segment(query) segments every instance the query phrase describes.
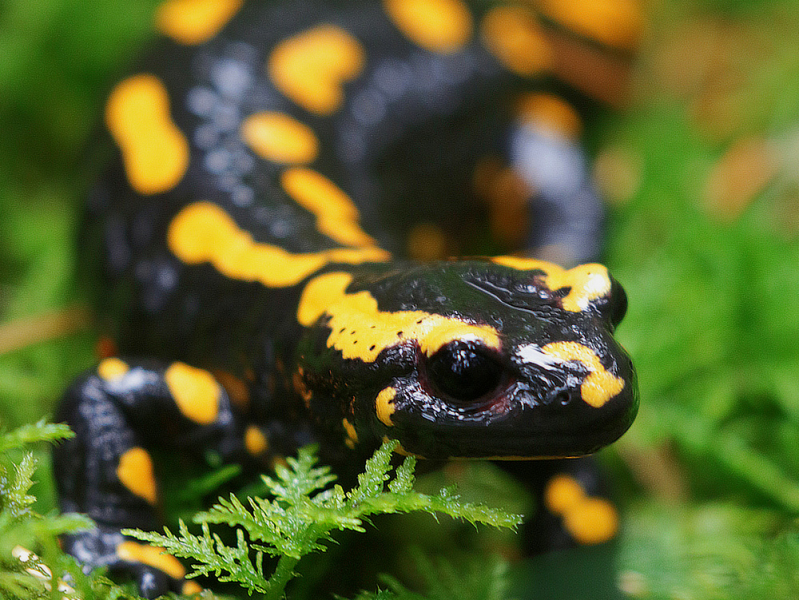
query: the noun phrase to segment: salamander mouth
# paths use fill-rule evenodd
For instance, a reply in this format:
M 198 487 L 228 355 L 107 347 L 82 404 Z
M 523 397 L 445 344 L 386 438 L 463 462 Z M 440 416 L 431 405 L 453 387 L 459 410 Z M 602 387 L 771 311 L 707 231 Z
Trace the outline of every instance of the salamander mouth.
M 632 380 L 621 391 L 599 408 L 587 404 L 573 389 L 552 389 L 544 402 L 540 397 L 525 397 L 525 393 L 517 390 L 513 397 L 503 394 L 482 406 L 479 411 L 451 411 L 446 414 L 439 413 L 434 421 L 429 416 L 418 413 L 395 415 L 397 429 L 394 433 L 400 439 L 405 450 L 423 457 L 435 459 L 467 458 L 518 459 L 567 458 L 590 454 L 616 441 L 631 425 L 637 413 L 638 401 L 636 386 Z

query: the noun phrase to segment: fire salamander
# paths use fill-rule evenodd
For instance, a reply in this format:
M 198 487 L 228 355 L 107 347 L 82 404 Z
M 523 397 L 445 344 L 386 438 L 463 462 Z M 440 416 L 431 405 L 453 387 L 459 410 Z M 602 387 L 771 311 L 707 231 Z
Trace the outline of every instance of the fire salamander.
M 597 254 L 602 211 L 577 140 L 582 120 L 564 97 L 616 102 L 642 25 L 633 0 L 525 0 L 511 1 L 421 0 L 320 1 L 166 0 L 155 14 L 162 41 L 108 96 L 104 120 L 117 155 L 91 194 L 84 244 L 95 263 L 102 256 L 102 313 L 111 316 L 119 351 L 79 378 L 65 393 L 58 414 L 77 434 L 54 453 L 62 510 L 89 513 L 98 527 L 64 539 L 66 549 L 85 564 L 132 572 L 147 598 L 172 590 L 194 591 L 178 561 L 120 535 L 122 527 L 156 528 L 159 495 L 152 450 L 214 451 L 226 460 L 268 465 L 309 442 L 318 442 L 324 460 L 343 469 L 358 468 L 383 439 L 398 440 L 397 452 L 433 459 L 472 457 L 498 459 L 580 457 L 614 441 L 630 426 L 638 406 L 631 360 L 611 335 L 627 309 L 624 292 L 603 266 L 588 262 Z M 599 544 L 615 536 L 616 512 L 593 484 L 584 459 L 502 463 L 526 481 L 547 515 L 529 523 L 530 552 L 572 543 Z M 495 258 L 446 259 L 476 249 Z M 569 269 L 543 261 L 554 256 Z

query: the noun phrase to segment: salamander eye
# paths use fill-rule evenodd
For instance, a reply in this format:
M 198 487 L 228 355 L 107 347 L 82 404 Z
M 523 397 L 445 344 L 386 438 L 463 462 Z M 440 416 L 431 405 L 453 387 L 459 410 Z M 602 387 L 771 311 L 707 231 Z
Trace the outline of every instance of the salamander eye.
M 468 342 L 456 341 L 446 345 L 439 350 L 427 361 L 427 372 L 429 381 L 435 392 L 450 399 L 467 402 L 477 400 L 499 387 L 503 376 L 503 368 L 495 359 Z

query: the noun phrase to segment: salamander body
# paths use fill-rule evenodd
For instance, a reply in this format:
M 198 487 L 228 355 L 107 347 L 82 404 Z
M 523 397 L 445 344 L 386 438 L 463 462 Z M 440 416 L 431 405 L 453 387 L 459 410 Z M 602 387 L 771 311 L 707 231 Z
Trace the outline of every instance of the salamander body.
M 152 597 L 183 578 L 180 564 L 150 554 L 118 532 L 126 526 L 155 528 L 158 491 L 151 451 L 157 448 L 197 452 L 211 447 L 226 460 L 268 465 L 309 442 L 319 442 L 323 458 L 344 470 L 357 467 L 385 438 L 398 440 L 398 451 L 426 458 L 566 458 L 586 455 L 614 441 L 630 426 L 638 406 L 633 366 L 612 335 L 627 308 L 624 292 L 603 266 L 591 262 L 567 269 L 531 256 L 556 256 L 569 265 L 592 259 L 598 252 L 602 210 L 575 137 L 580 118 L 553 90 L 564 69 L 556 54 L 568 41 L 591 57 L 604 45 L 614 74 L 634 46 L 634 23 L 616 30 L 572 22 L 558 3 L 483 3 L 470 7 L 458 0 L 212 2 L 168 0 L 156 15 L 163 39 L 109 95 L 104 122 L 116 149 L 110 166 L 91 194 L 84 246 L 102 268 L 101 312 L 111 324 L 120 354 L 103 360 L 69 387 L 58 413 L 78 434 L 55 452 L 62 509 L 89 513 L 99 528 L 67 539 L 66 548 L 89 566 L 105 564 L 135 572 L 142 592 Z M 451 260 L 449 253 L 515 248 L 523 255 Z M 545 494 L 555 480 L 551 466 L 525 477 L 537 494 Z M 604 523 L 599 534 L 584 543 L 604 542 L 616 529 Z M 589 78 L 583 93 L 613 96 Z

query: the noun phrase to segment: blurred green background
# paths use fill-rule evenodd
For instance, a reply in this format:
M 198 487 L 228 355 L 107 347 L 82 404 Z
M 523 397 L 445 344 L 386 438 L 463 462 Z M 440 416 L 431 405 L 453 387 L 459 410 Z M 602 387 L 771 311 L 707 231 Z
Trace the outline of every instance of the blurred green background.
M 635 598 L 799 598 L 799 272 L 799 4 L 794 0 L 651 0 L 646 4 L 650 25 L 635 76 L 631 107 L 602 121 L 595 133 L 598 177 L 611 206 L 605 261 L 629 293 L 630 309 L 618 335 L 633 356 L 640 378 L 641 412 L 631 431 L 602 458 L 617 476 L 625 520 L 619 561 L 621 588 Z M 75 285 L 73 240 L 95 152 L 91 144 L 104 93 L 150 34 L 149 18 L 156 0 L 7 0 L 0 4 L 0 423 L 6 429 L 52 413 L 54 401 L 73 375 L 92 363 L 95 338 Z M 45 463 L 36 489 L 41 512 L 54 505 Z

